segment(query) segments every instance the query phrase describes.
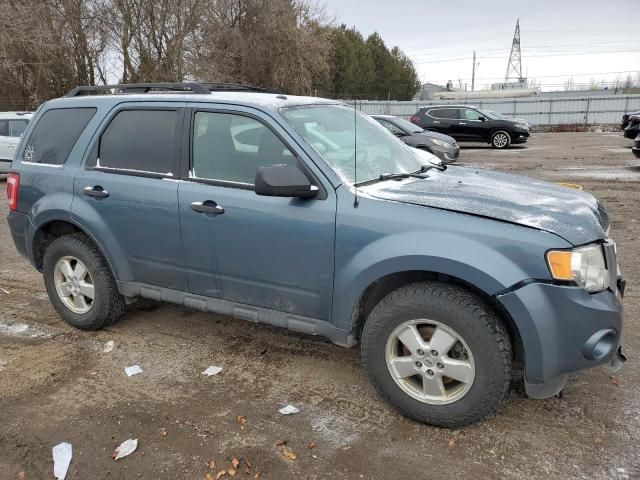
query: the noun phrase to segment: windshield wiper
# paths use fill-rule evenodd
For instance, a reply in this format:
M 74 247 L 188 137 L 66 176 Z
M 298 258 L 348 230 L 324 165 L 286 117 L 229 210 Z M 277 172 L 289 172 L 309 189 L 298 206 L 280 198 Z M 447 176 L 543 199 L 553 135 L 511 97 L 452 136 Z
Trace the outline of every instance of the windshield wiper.
M 373 179 L 365 181 L 355 184 L 355 186 L 363 186 L 375 183 L 382 181 L 409 178 L 415 178 L 424 179 L 429 178 L 428 175 L 421 175 L 427 172 L 430 168 L 435 168 L 442 171 L 445 169 L 435 165 L 423 165 L 420 169 L 414 172 L 406 173 L 405 172 L 399 173 L 390 173 L 380 174 L 378 178 Z

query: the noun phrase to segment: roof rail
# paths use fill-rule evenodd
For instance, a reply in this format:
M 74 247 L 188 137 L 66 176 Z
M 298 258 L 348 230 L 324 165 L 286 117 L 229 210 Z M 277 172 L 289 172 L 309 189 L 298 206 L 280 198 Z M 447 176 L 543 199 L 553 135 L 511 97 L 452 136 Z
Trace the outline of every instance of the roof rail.
M 67 93 L 64 97 L 73 97 L 80 96 L 94 92 L 99 93 L 105 93 L 108 91 L 121 94 L 146 93 L 153 91 L 169 91 L 199 94 L 209 94 L 213 91 L 241 91 L 271 93 L 282 93 L 282 92 L 272 89 L 248 85 L 224 83 L 178 82 L 176 83 L 145 83 L 127 84 L 82 86 L 76 87 Z
M 209 94 L 210 92 L 206 87 L 196 82 L 181 82 L 179 83 L 148 83 L 126 84 L 107 85 L 81 86 L 75 88 L 68 92 L 64 97 L 72 97 L 79 96 L 93 92 L 103 92 L 107 90 L 115 90 L 119 93 L 147 93 L 153 90 L 165 90 L 182 92 L 189 91 L 199 94 Z

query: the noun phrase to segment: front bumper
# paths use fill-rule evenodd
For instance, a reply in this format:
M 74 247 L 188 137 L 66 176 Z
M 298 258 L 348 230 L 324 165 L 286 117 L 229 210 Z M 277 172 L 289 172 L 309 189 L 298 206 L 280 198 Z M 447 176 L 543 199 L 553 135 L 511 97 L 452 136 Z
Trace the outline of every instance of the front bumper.
M 459 154 L 460 148 L 456 143 L 455 147 L 440 147 L 435 145 L 431 147 L 432 153 L 438 157 L 442 162 L 443 164 L 447 164 L 455 162 L 459 158 Z
M 607 364 L 621 363 L 625 360 L 620 348 L 623 324 L 622 292 L 625 282 L 620 278 L 615 289 L 592 294 L 579 287 L 540 283 L 532 283 L 516 290 L 497 297 L 516 324 L 523 349 L 526 391 L 532 398 L 547 398 L 560 392 L 565 385 L 568 373 Z
M 514 131 L 512 137 L 512 144 L 518 144 L 525 143 L 528 141 L 530 134 L 528 131 Z
M 628 125 L 624 130 L 624 137 L 630 139 L 635 139 L 640 133 L 640 124 L 637 123 L 632 125 Z

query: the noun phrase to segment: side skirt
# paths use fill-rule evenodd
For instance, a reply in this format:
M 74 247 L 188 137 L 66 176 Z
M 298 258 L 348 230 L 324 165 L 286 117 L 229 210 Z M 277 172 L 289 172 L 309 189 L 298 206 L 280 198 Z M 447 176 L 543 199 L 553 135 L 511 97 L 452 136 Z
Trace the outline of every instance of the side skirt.
M 351 347 L 357 343 L 349 331 L 339 329 L 328 322 L 314 318 L 218 299 L 136 282 L 127 282 L 117 281 L 118 291 L 127 298 L 139 297 L 182 305 L 188 308 L 220 314 L 252 322 L 263 323 L 329 339 L 333 343 L 345 347 Z

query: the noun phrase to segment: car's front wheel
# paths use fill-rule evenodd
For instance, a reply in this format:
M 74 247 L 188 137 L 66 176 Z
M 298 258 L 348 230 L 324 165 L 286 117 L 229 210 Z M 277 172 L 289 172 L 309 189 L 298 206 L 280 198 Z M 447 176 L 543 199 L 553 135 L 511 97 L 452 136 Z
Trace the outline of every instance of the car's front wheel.
M 509 147 L 512 141 L 511 136 L 507 131 L 497 131 L 492 134 L 491 139 L 491 144 L 493 148 L 499 149 L 503 149 Z
M 126 307 L 124 299 L 118 292 L 115 280 L 106 261 L 97 246 L 84 234 L 77 233 L 60 237 L 52 241 L 45 253 L 43 265 L 44 282 L 50 299 L 58 314 L 71 325 L 84 330 L 94 330 L 112 324 L 123 315 Z
M 477 296 L 455 285 L 435 282 L 425 282 L 408 285 L 392 292 L 375 307 L 364 326 L 361 339 L 363 361 L 371 381 L 380 395 L 405 416 L 420 422 L 443 427 L 458 428 L 475 422 L 496 410 L 507 394 L 511 377 L 511 344 L 507 333 L 499 317 Z

